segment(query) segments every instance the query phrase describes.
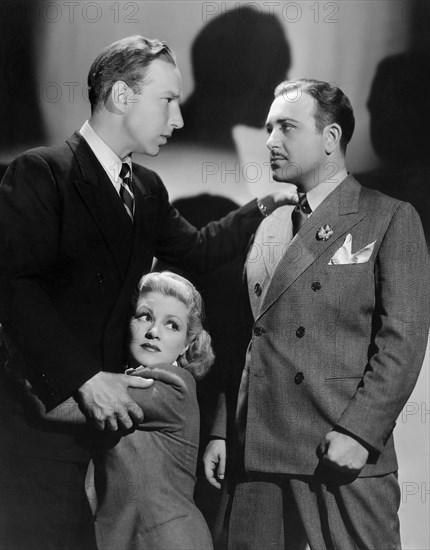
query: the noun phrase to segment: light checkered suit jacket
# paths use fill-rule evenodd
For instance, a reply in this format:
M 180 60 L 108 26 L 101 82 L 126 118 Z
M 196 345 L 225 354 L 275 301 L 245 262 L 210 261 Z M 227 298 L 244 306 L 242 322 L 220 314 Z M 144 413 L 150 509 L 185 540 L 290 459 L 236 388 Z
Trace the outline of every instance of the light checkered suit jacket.
M 311 475 L 318 465 L 317 448 L 324 435 L 336 426 L 354 434 L 373 450 L 361 476 L 378 475 L 398 470 L 392 435 L 396 420 L 414 387 L 423 361 L 429 328 L 429 266 L 427 249 L 419 217 L 411 205 L 362 187 L 349 175 L 323 202 L 310 217 L 290 244 L 281 209 L 265 220 L 258 231 L 247 262 L 248 286 L 254 317 L 252 340 L 248 351 L 242 387 L 246 382 L 248 398 L 245 445 L 245 467 L 251 471 Z M 353 253 L 376 241 L 370 258 L 366 263 L 329 265 L 329 261 L 344 242 L 350 233 Z M 214 435 L 225 436 L 226 409 L 221 406 L 213 430 Z M 326 240 L 317 239 L 318 230 L 325 225 L 330 225 L 334 233 Z M 289 216 L 291 207 L 284 207 L 284 214 Z

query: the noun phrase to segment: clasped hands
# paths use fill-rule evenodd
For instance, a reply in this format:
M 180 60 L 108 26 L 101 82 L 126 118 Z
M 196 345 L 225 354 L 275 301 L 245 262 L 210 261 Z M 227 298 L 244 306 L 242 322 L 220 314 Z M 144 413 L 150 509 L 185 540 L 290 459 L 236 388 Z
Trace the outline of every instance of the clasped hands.
M 100 371 L 81 386 L 78 391 L 76 397 L 82 411 L 95 428 L 99 430 L 107 429 L 115 432 L 120 428 L 129 429 L 143 420 L 144 414 L 141 408 L 130 396 L 126 388 L 130 387 L 144 389 L 150 387 L 153 383 L 153 379 L 136 376 L 130 376 L 126 374 L 119 374 Z

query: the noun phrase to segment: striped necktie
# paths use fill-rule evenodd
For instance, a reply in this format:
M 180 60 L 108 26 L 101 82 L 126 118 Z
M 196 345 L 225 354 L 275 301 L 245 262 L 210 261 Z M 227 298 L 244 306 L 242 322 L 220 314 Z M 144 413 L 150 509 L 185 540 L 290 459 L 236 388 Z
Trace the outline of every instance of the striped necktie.
M 124 204 L 126 210 L 132 221 L 133 221 L 134 209 L 134 196 L 132 190 L 132 186 L 131 171 L 130 167 L 127 163 L 123 163 L 120 173 L 121 182 L 120 191 L 120 196 Z
M 312 211 L 307 200 L 306 194 L 299 194 L 299 202 L 296 206 L 292 212 L 291 216 L 293 229 L 293 237 L 298 232 L 307 219 L 309 214 L 311 214 Z

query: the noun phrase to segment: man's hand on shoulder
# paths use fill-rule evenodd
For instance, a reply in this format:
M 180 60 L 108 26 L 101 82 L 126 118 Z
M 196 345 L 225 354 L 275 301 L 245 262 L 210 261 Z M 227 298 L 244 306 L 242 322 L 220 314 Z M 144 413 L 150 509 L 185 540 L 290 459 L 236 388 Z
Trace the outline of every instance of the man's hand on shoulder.
M 299 198 L 297 186 L 293 184 L 289 183 L 284 183 L 283 188 L 272 192 L 271 195 L 274 201 L 275 207 L 283 206 L 289 204 L 295 205 L 299 202 Z
M 346 434 L 335 431 L 330 431 L 323 439 L 319 447 L 319 453 L 323 464 L 334 469 L 347 474 L 358 474 L 366 464 L 370 452 L 354 438 Z
M 144 378 L 100 371 L 86 382 L 79 388 L 75 397 L 89 421 L 99 430 L 108 429 L 116 432 L 119 427 L 129 429 L 135 424 L 143 420 L 143 411 L 136 402 L 132 400 L 127 390 L 128 387 L 139 388 L 147 388 L 153 384 L 153 380 Z
M 290 205 L 294 205 L 298 203 L 299 199 L 297 187 L 296 185 L 289 183 L 284 183 L 283 188 L 272 192 L 264 197 L 257 200 L 258 206 L 263 215 L 266 216 L 270 215 L 274 210 L 281 206 Z

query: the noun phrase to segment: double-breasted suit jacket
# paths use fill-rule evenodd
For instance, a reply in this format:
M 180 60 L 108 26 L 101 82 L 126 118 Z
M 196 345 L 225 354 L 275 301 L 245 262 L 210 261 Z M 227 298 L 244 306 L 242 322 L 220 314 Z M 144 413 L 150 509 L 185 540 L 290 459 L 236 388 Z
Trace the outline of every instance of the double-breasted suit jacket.
M 135 200 L 134 225 L 107 175 L 82 136 L 76 133 L 60 147 L 38 148 L 24 153 L 11 164 L 0 185 L 0 320 L 18 352 L 9 362 L 8 368 L 22 371 L 49 410 L 68 397 L 99 370 L 118 372 L 124 364 L 122 354 L 124 330 L 128 323 L 130 300 L 139 278 L 150 269 L 154 255 L 171 264 L 181 265 L 189 269 L 208 270 L 232 258 L 242 249 L 262 218 L 255 201 L 245 206 L 219 223 L 213 223 L 199 231 L 185 221 L 169 203 L 166 189 L 156 174 L 138 165 L 133 164 L 133 188 Z M 43 452 L 44 445 L 37 444 L 35 452 Z M 10 416 L 16 418 L 17 410 Z
M 429 278 L 427 250 L 419 217 L 412 206 L 363 187 L 350 175 L 321 203 L 307 220 L 290 244 L 284 241 L 286 220 L 291 215 L 292 207 L 283 207 L 265 220 L 259 229 L 247 263 L 249 293 L 255 321 L 241 388 L 246 385 L 247 402 L 244 457 L 246 470 L 262 472 L 313 475 L 318 464 L 317 448 L 325 434 L 336 427 L 354 435 L 372 451 L 360 476 L 378 475 L 398 470 L 392 434 L 396 419 L 415 385 L 424 357 L 429 325 Z M 374 242 L 370 258 L 363 263 L 328 264 L 349 235 L 352 240 L 352 254 Z M 213 432 L 221 436 L 225 414 L 221 410 Z M 276 264 L 276 246 L 282 249 Z M 330 225 L 327 233 L 320 229 Z

